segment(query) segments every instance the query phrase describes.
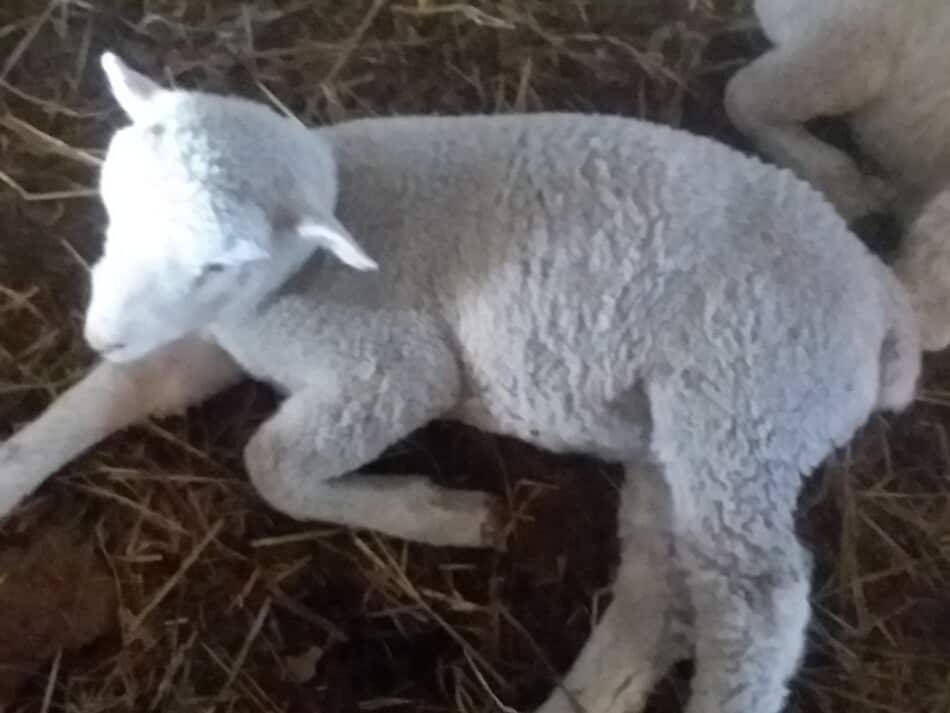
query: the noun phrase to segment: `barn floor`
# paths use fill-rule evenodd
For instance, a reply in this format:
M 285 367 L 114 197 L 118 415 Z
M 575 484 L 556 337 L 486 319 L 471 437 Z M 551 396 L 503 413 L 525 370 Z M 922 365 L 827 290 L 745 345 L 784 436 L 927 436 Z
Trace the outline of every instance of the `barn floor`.
M 449 424 L 435 424 L 392 450 L 380 465 L 390 472 L 425 472 L 447 483 L 483 487 L 507 497 L 512 534 L 506 554 L 442 551 L 281 517 L 262 505 L 245 481 L 239 447 L 275 402 L 266 390 L 248 384 L 181 418 L 166 419 L 114 438 L 58 475 L 3 525 L 0 552 L 0 705 L 6 711 L 212 711 L 299 712 L 531 710 L 573 658 L 608 599 L 618 473 L 600 463 L 546 455 L 523 445 Z M 639 115 L 736 142 L 721 110 L 721 88 L 732 71 L 761 47 L 743 2 L 715 0 L 272 0 L 5 0 L 0 6 L 0 420 L 4 435 L 34 415 L 91 362 L 79 336 L 88 264 L 97 254 L 104 214 L 95 197 L 96 165 L 109 134 L 123 120 L 103 90 L 97 54 L 110 47 L 141 68 L 188 86 L 235 91 L 284 107 L 311 124 L 373 114 L 567 109 Z M 914 409 L 896 418 L 877 418 L 811 482 L 802 502 L 800 529 L 819 561 L 808 659 L 796 681 L 790 710 L 805 713 L 950 713 L 950 361 L 928 359 L 925 386 Z M 684 668 L 659 689 L 653 711 L 677 712 L 686 689 Z

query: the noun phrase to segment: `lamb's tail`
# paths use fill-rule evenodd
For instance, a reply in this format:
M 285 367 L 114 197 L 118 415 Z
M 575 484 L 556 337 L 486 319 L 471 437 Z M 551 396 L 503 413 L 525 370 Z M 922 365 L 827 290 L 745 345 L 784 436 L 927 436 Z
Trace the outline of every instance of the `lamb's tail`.
M 901 411 L 913 401 L 921 369 L 921 343 L 918 321 L 906 291 L 890 268 L 878 262 L 878 269 L 881 274 L 887 320 L 887 327 L 880 353 L 880 389 L 877 407 L 882 410 Z

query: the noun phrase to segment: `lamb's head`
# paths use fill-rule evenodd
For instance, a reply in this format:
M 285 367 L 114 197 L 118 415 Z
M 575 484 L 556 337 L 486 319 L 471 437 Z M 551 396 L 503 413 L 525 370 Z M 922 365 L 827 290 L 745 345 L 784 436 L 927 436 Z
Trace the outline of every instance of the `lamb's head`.
M 102 169 L 100 190 L 109 218 L 103 255 L 92 270 L 92 295 L 86 316 L 86 337 L 91 346 L 112 361 L 129 361 L 219 320 L 239 317 L 289 277 L 320 247 L 354 268 L 367 271 L 377 266 L 332 215 L 337 193 L 335 165 L 331 149 L 319 136 L 259 104 L 238 98 L 181 90 L 166 90 L 123 64 L 115 55 L 107 52 L 101 59 L 113 95 L 132 122 L 114 134 Z

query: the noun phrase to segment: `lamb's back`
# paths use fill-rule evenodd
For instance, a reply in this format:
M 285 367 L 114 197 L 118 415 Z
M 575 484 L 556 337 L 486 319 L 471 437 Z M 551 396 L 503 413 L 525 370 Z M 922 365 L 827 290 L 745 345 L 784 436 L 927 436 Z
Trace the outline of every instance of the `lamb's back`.
M 567 115 L 536 115 L 528 117 L 404 118 L 351 122 L 329 130 L 340 168 L 339 217 L 383 267 L 377 281 L 381 301 L 435 311 L 454 332 L 473 402 L 485 408 L 485 419 L 517 420 L 518 415 L 545 413 L 555 422 L 570 413 L 599 412 L 625 398 L 658 370 L 668 373 L 690 369 L 713 377 L 740 365 L 751 383 L 787 366 L 789 373 L 809 372 L 833 349 L 867 351 L 884 333 L 880 286 L 873 259 L 818 193 L 791 175 L 709 140 L 632 119 Z M 841 352 L 842 365 L 855 361 Z

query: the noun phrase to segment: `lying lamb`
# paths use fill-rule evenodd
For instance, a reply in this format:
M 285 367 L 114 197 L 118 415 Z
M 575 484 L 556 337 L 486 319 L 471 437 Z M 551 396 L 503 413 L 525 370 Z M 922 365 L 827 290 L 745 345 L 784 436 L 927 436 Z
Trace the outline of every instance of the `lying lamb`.
M 102 60 L 115 98 L 133 121 L 111 140 L 100 184 L 110 219 L 103 256 L 93 269 L 85 336 L 105 360 L 0 448 L 2 511 L 8 511 L 55 470 L 109 434 L 149 416 L 194 405 L 248 374 L 270 382 L 288 397 L 245 448 L 248 475 L 269 504 L 293 517 L 339 523 L 434 545 L 485 546 L 498 533 L 496 502 L 484 493 L 445 490 L 421 478 L 346 476 L 431 419 L 448 416 L 559 451 L 581 451 L 628 465 L 620 515 L 623 554 L 612 603 L 566 680 L 541 710 L 547 713 L 574 711 L 574 702 L 599 713 L 636 711 L 675 653 L 671 587 L 683 587 L 682 616 L 692 616 L 697 668 L 688 713 L 776 713 L 801 653 L 808 614 L 809 563 L 793 531 L 793 512 L 802 479 L 878 409 L 901 409 L 912 399 L 920 364 L 916 325 L 902 287 L 813 188 L 791 175 L 704 138 L 628 118 L 570 115 L 359 120 L 311 131 L 247 100 L 161 88 L 108 54 Z
M 899 217 L 909 230 L 895 268 L 912 294 L 912 301 L 921 321 L 921 335 L 926 349 L 938 350 L 950 345 L 950 234 L 942 218 L 950 201 L 950 81 L 946 68 L 950 55 L 950 2 L 935 0 L 755 0 L 755 11 L 766 34 L 776 47 L 737 73 L 726 90 L 726 108 L 737 127 L 751 137 L 765 154 L 821 188 L 848 220 L 890 208 L 891 197 Z M 863 152 L 881 168 L 886 180 L 865 174 L 848 155 L 808 133 L 802 124 L 815 117 L 847 115 Z

